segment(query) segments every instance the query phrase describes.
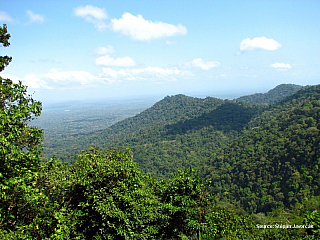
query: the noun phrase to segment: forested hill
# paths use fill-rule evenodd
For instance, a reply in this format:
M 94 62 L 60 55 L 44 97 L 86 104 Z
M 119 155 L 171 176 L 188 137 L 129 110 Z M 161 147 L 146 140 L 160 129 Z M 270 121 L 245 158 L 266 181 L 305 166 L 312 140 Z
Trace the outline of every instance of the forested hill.
M 124 149 L 128 147 L 132 149 L 134 154 L 134 160 L 139 163 L 142 170 L 147 172 L 151 172 L 159 176 L 163 176 L 170 172 L 175 172 L 178 168 L 193 167 L 200 168 L 216 148 L 220 147 L 228 142 L 230 138 L 237 136 L 251 119 L 263 111 L 267 107 L 209 97 L 204 99 L 198 98 L 188 97 L 184 95 L 176 95 L 166 97 L 150 108 L 133 117 L 123 120 L 104 130 L 81 139 L 75 140 L 75 145 L 79 150 L 84 148 L 89 145 L 105 148 L 116 148 Z M 73 153 L 69 153 L 72 158 Z
M 303 89 L 264 112 L 249 124 L 249 129 L 241 136 L 231 142 L 228 146 L 224 146 L 212 156 L 206 175 L 213 180 L 214 191 L 223 199 L 240 203 L 242 207 L 249 212 L 267 212 L 280 207 L 291 208 L 312 196 L 320 195 L 320 181 L 319 177 L 320 157 L 320 85 Z
M 220 99 L 209 97 L 203 99 L 185 96 L 180 94 L 181 95 L 168 96 L 134 117 L 130 117 L 117 123 L 106 129 L 87 136 L 86 138 L 78 138 L 74 139 L 73 151 L 79 151 L 89 146 L 109 147 L 108 146 L 113 143 L 124 139 L 136 132 L 142 131 L 151 127 L 160 126 L 175 123 L 196 117 L 208 112 L 223 104 L 225 102 Z M 70 153 L 70 157 L 74 153 Z
M 173 96 L 168 96 L 163 99 L 155 104 L 150 108 L 133 117 L 124 120 L 115 124 L 109 128 L 102 131 L 101 136 L 107 144 L 108 143 L 113 140 L 121 138 L 138 130 L 144 129 L 153 126 L 157 126 L 166 124 L 170 124 L 185 120 L 199 116 L 204 113 L 208 112 L 223 104 L 223 100 L 209 97 L 205 99 L 201 99 L 187 96 L 180 94 Z
M 150 108 L 133 117 L 128 118 L 117 123 L 106 129 L 84 137 L 73 139 L 73 146 L 66 146 L 65 156 L 57 155 L 67 161 L 72 161 L 75 154 L 88 146 L 98 146 L 104 148 L 124 148 L 128 147 L 132 148 L 135 156 L 135 161 L 139 162 L 144 171 L 152 172 L 159 176 L 165 175 L 168 172 L 176 171 L 178 168 L 191 167 L 201 168 L 201 166 L 205 167 L 205 162 L 210 155 L 215 151 L 217 147 L 225 145 L 231 139 L 240 134 L 242 130 L 252 118 L 262 112 L 268 106 L 264 105 L 251 105 L 246 102 L 225 100 L 209 97 L 204 99 L 191 97 L 180 94 L 173 96 L 168 96 L 155 104 Z M 288 84 L 283 84 L 268 92 L 269 98 L 281 99 L 299 87 L 299 86 Z M 261 102 L 266 98 L 260 97 Z
M 242 102 L 246 102 L 252 104 L 267 104 L 269 105 L 274 104 L 282 100 L 288 96 L 292 95 L 298 91 L 303 88 L 303 86 L 292 84 L 281 84 L 270 90 L 266 93 L 257 93 L 245 96 L 240 97 L 236 99 L 235 100 L 235 101 Z

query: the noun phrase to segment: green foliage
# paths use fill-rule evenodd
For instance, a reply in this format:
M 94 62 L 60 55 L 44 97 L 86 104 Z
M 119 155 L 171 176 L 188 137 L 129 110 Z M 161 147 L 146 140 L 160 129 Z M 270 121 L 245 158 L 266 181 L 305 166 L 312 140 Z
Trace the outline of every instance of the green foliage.
M 102 152 L 97 149 L 93 148 L 79 156 L 72 167 L 73 176 L 73 183 L 68 192 L 70 196 L 70 204 L 68 208 L 78 212 L 77 226 L 77 231 L 83 234 L 87 238 L 107 236 L 111 239 L 147 239 L 154 235 L 158 232 L 159 224 L 166 218 L 158 210 L 159 201 L 148 184 L 150 177 L 141 174 L 136 164 L 132 160 L 132 155 L 129 150 L 123 153 L 117 151 L 107 152 Z
M 167 140 L 169 135 L 172 139 L 176 135 L 188 135 L 206 128 L 214 127 L 215 130 L 223 131 L 224 133 L 236 131 L 240 132 L 253 117 L 258 114 L 269 104 L 276 103 L 299 90 L 301 86 L 290 84 L 282 84 L 271 90 L 265 94 L 256 94 L 257 98 L 250 100 L 254 95 L 245 96 L 231 101 L 218 99 L 210 97 L 203 99 L 189 97 L 182 95 L 168 96 L 163 99 L 139 114 L 132 112 L 132 107 L 141 103 L 131 100 L 130 105 L 121 103 L 116 110 L 111 108 L 113 103 L 107 102 L 90 107 L 90 112 L 83 106 L 78 103 L 73 103 L 78 107 L 71 111 L 63 114 L 57 111 L 46 111 L 36 123 L 40 127 L 45 129 L 44 148 L 44 153 L 49 159 L 55 151 L 59 158 L 69 162 L 73 162 L 75 154 L 80 153 L 80 149 L 85 149 L 89 146 L 94 146 L 116 148 L 120 147 L 120 144 L 125 144 L 134 150 L 135 156 L 137 155 L 132 142 L 134 138 L 143 138 L 152 136 L 152 140 L 161 143 L 161 140 Z M 70 106 L 70 102 L 63 105 L 54 106 L 60 109 L 64 107 Z M 244 103 L 246 102 L 252 104 L 263 104 L 263 106 L 254 106 Z M 101 107 L 105 105 L 111 105 L 106 109 Z M 142 164 L 140 165 L 144 169 L 150 169 Z M 126 106 L 126 112 L 122 112 L 122 108 Z M 137 161 L 145 161 L 139 157 Z M 128 118 L 120 122 L 125 116 Z M 133 117 L 129 116 L 132 115 L 138 114 Z M 135 140 L 138 144 L 140 140 Z M 110 127 L 111 123 L 115 125 Z M 143 133 L 140 131 L 149 131 Z M 161 132 L 160 136 L 157 132 Z M 214 152 L 213 148 L 210 152 Z M 153 153 L 152 156 L 157 157 Z
M 80 140 L 82 141 L 86 140 L 88 144 L 111 149 L 118 148 L 123 150 L 129 147 L 133 150 L 134 156 L 134 161 L 138 162 L 143 172 L 154 173 L 157 177 L 162 177 L 181 168 L 186 168 L 193 167 L 200 171 L 208 165 L 207 161 L 214 152 L 219 148 L 228 144 L 231 139 L 240 134 L 242 130 L 251 119 L 262 111 L 264 107 L 222 100 L 208 97 L 204 99 L 193 98 L 182 95 L 167 97 L 136 116 L 122 121 L 101 132 Z M 74 145 L 80 144 L 86 145 L 75 139 L 75 144 L 69 147 L 74 149 Z M 73 158 L 68 161 L 72 162 Z
M 227 100 L 225 100 L 222 105 L 221 105 L 209 112 L 203 114 L 198 117 L 194 117 L 191 119 L 180 121 L 175 124 L 167 125 L 165 127 L 170 134 L 184 134 L 191 131 L 195 130 L 199 130 L 205 127 L 212 126 L 216 130 L 227 132 L 236 131 L 241 132 L 248 122 L 255 116 L 262 111 L 263 107 L 251 105 L 243 103 L 239 103 Z
M 209 97 L 205 99 L 194 98 L 181 95 L 176 96 L 169 96 L 158 102 L 148 109 L 133 117 L 128 118 L 115 124 L 108 128 L 98 132 L 90 134 L 85 137 L 76 137 L 72 139 L 72 144 L 64 147 L 67 156 L 70 149 L 85 149 L 89 146 L 97 146 L 103 148 L 120 148 L 123 150 L 129 147 L 134 149 L 133 138 L 142 138 L 146 137 L 152 141 L 157 141 L 157 137 L 165 138 L 168 139 L 167 135 L 170 133 L 163 127 L 168 124 L 172 124 L 199 116 L 214 109 L 223 103 L 223 100 Z M 69 156 L 68 161 L 73 163 L 73 156 Z M 66 159 L 64 155 L 60 154 L 59 157 Z M 151 135 L 145 136 L 152 131 Z
M 124 152 L 116 151 L 103 151 L 96 148 L 91 148 L 78 156 L 74 164 L 67 166 L 53 159 L 44 163 L 39 181 L 43 185 L 44 191 L 51 203 L 48 215 L 51 223 L 46 236 L 57 239 L 164 239 L 185 236 L 192 236 L 201 231 L 207 226 L 205 222 L 206 208 L 210 205 L 211 197 L 206 191 L 207 184 L 191 169 L 173 175 L 169 178 L 158 181 L 150 175 L 141 173 L 136 163 L 132 161 L 132 154 L 130 150 Z
M 312 228 L 309 228 L 307 231 L 308 234 L 314 237 L 319 239 L 320 237 L 320 215 L 319 210 L 314 210 L 316 211 L 306 213 L 305 219 L 304 220 L 304 224 L 308 225 L 312 225 Z
M 179 236 L 185 236 L 190 237 L 204 230 L 207 226 L 205 222 L 206 210 L 212 201 L 211 197 L 206 190 L 208 186 L 208 182 L 204 182 L 198 175 L 196 171 L 191 168 L 171 175 L 170 179 L 164 179 L 158 183 L 157 194 L 161 198 L 161 202 L 166 204 L 169 207 L 164 214 L 168 215 L 169 217 L 167 224 L 163 226 L 161 230 L 166 238 L 176 238 Z
M 96 135 L 91 136 L 96 140 L 91 141 L 96 144 L 95 145 L 103 147 L 108 147 L 111 143 L 125 138 L 129 135 L 138 133 L 142 130 L 159 126 L 163 127 L 164 125 L 172 124 L 199 116 L 214 109 L 223 103 L 223 100 L 212 98 L 201 99 L 179 95 L 175 96 L 168 96 L 155 104 L 150 108 L 135 116 L 124 120 L 115 124 L 111 127 Z M 103 143 L 99 140 L 105 139 Z
M 35 116 L 40 116 L 42 107 L 40 102 L 34 101 L 30 95 L 27 95 L 27 87 L 23 86 L 21 82 L 15 84 L 9 79 L 4 79 L 0 77 L 0 137 L 0 185 L 6 179 L 19 176 L 27 170 L 35 170 L 39 161 L 40 145 L 42 138 L 42 131 L 36 128 L 28 126 L 28 122 Z M 0 43 L 6 47 L 10 45 L 9 40 L 10 36 L 7 32 L 7 28 L 5 24 L 0 30 Z M 0 71 L 2 71 L 9 62 L 0 62 Z
M 252 104 L 261 104 L 270 105 L 279 102 L 287 97 L 292 95 L 296 93 L 298 91 L 303 88 L 302 86 L 291 84 L 281 84 L 270 90 L 266 93 L 258 93 L 250 95 L 240 97 L 236 99 L 235 100 L 235 101 L 240 102 L 246 102 Z
M 164 123 L 144 128 L 144 127 L 137 131 L 111 143 L 108 147 L 113 148 L 119 147 L 122 148 L 128 147 L 132 148 L 134 155 L 134 160 L 139 163 L 142 170 L 146 172 L 152 173 L 159 177 L 163 177 L 167 174 L 175 171 L 179 168 L 195 168 L 203 174 L 208 165 L 208 161 L 211 155 L 229 144 L 230 140 L 241 134 L 242 130 L 251 119 L 262 111 L 264 107 L 251 105 L 244 103 L 237 103 L 230 101 L 220 101 L 210 98 L 202 99 L 202 104 L 207 104 L 206 111 L 198 114 L 186 112 L 181 108 L 180 121 L 176 118 L 172 118 L 172 124 Z M 195 101 L 192 99 L 185 99 L 189 101 Z
M 320 195 L 319 168 L 319 113 L 320 107 L 319 103 L 320 91 L 320 86 L 305 88 L 293 96 L 266 111 L 249 124 L 249 129 L 241 136 L 232 142 L 228 148 L 223 149 L 224 153 L 222 157 L 214 156 L 212 160 L 212 172 L 208 172 L 208 176 L 213 176 L 214 190 L 221 198 L 238 201 L 248 212 L 268 212 L 280 207 L 292 208 L 298 203 L 311 196 Z
M 6 24 L 3 24 L 3 27 L 0 27 L 0 44 L 2 44 L 2 46 L 7 47 L 10 45 L 9 40 L 10 36 L 11 35 L 7 33 L 7 28 Z M 4 69 L 12 60 L 12 58 L 7 56 L 0 56 L 0 72 L 4 70 Z
M 0 224 L 1 234 L 7 231 L 17 230 L 22 234 L 25 229 L 34 228 L 34 220 L 39 214 L 38 207 L 46 202 L 46 198 L 42 193 L 36 182 L 38 169 L 41 161 L 40 153 L 41 149 L 42 131 L 28 125 L 29 121 L 35 116 L 39 116 L 41 112 L 41 103 L 33 100 L 31 96 L 27 94 L 26 87 L 20 83 L 14 84 L 10 79 L 4 79 L 0 77 L 0 174 Z M 0 40 L 4 47 L 9 46 L 9 41 L 10 36 L 7 32 L 5 24 L 0 30 Z M 3 70 L 5 66 L 9 64 L 11 58 L 1 58 L 0 65 L 0 69 Z
M 0 125 L 0 145 L 1 149 L 0 154 L 1 162 L 0 171 L 0 182 L 4 179 L 21 175 L 22 172 L 36 169 L 40 159 L 39 157 L 41 148 L 39 145 L 42 140 L 42 131 L 34 127 L 28 126 L 28 122 L 32 119 L 33 116 L 39 116 L 41 112 L 41 103 L 33 100 L 32 97 L 27 95 L 26 91 L 26 87 L 21 84 L 21 81 L 17 84 L 12 83 L 12 81 L 8 79 L 3 79 L 0 77 Z
M 207 214 L 206 219 L 207 224 L 208 228 L 206 230 L 203 234 L 204 239 L 255 239 L 256 234 L 257 235 L 255 223 L 251 216 L 247 215 L 242 215 L 234 209 L 230 209 L 223 207 L 215 207 Z

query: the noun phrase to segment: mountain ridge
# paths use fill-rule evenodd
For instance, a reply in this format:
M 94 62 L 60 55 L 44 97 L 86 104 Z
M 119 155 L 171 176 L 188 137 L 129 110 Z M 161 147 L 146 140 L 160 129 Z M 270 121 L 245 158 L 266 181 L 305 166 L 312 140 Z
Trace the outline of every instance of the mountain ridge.
M 115 147 L 123 139 L 128 139 L 131 135 L 140 131 L 144 131 L 153 132 L 147 128 L 157 128 L 166 124 L 166 134 L 162 133 L 162 137 L 174 132 L 182 134 L 207 126 L 216 125 L 215 130 L 226 130 L 224 122 L 220 120 L 220 125 L 215 124 L 211 121 L 207 120 L 211 118 L 214 122 L 224 117 L 223 114 L 229 111 L 229 117 L 227 117 L 229 125 L 229 131 L 233 130 L 240 132 L 247 122 L 256 114 L 268 105 L 256 106 L 254 111 L 252 106 L 249 107 L 248 103 L 234 100 L 224 100 L 212 97 L 200 98 L 190 97 L 179 93 L 178 95 L 168 96 L 157 102 L 151 107 L 132 117 L 127 118 L 107 128 L 81 138 L 74 138 L 74 143 L 72 149 L 76 152 L 87 147 L 84 146 Z M 292 92 L 292 87 L 297 85 L 287 84 L 281 84 L 282 91 L 280 100 L 284 98 L 286 94 Z M 237 111 L 239 116 L 247 112 L 246 120 L 233 117 L 230 109 L 228 110 L 227 105 Z M 68 153 L 64 156 L 58 156 L 67 161 L 72 161 L 72 153 Z M 254 99 L 260 102 L 264 99 L 264 95 L 260 95 Z M 270 90 L 270 92 L 277 95 L 280 91 Z M 239 108 L 246 109 L 243 113 Z M 285 91 L 286 86 L 290 89 Z M 253 111 L 250 114 L 249 108 Z M 240 119 L 242 123 L 237 123 Z M 236 122 L 238 126 L 233 126 Z M 196 124 L 197 120 L 201 122 Z
M 249 129 L 226 147 L 220 150 L 221 154 L 214 155 L 210 161 L 211 168 L 207 171 L 208 177 L 212 179 L 214 192 L 222 199 L 238 202 L 247 212 L 268 212 L 279 207 L 291 208 L 306 199 L 320 194 L 319 168 L 320 160 L 319 152 L 320 148 L 320 85 L 303 89 L 281 101 L 254 119 Z
M 247 102 L 247 103 L 256 104 L 265 104 L 270 105 L 274 104 L 291 95 L 295 93 L 304 87 L 299 85 L 291 84 L 281 84 L 279 85 L 265 93 L 257 93 L 239 97 L 239 98 L 234 99 L 234 101 Z

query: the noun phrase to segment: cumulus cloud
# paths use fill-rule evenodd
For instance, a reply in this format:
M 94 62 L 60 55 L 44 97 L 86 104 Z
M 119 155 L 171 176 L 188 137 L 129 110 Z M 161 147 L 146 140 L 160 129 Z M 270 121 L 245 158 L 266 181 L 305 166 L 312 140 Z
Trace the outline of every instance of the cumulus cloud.
M 135 61 L 131 58 L 130 57 L 118 58 L 113 58 L 108 55 L 106 55 L 95 59 L 95 64 L 97 65 L 108 66 L 125 67 L 131 67 L 136 65 Z
M 13 18 L 7 13 L 3 11 L 0 11 L 0 21 L 5 22 L 14 22 Z
M 11 79 L 14 83 L 18 83 L 21 80 L 24 85 L 28 86 L 28 88 L 40 88 L 51 89 L 51 88 L 47 83 L 45 80 L 41 79 L 34 74 L 29 74 L 22 78 L 21 79 L 13 75 L 7 74 L 2 74 L 1 77 Z
M 99 47 L 94 50 L 94 54 L 95 53 L 99 55 L 103 55 L 110 54 L 115 52 L 115 48 L 114 50 L 113 46 L 109 45 L 106 47 Z
M 100 86 L 106 83 L 107 79 L 103 77 L 98 75 L 94 75 L 88 72 L 84 71 L 62 71 L 55 69 L 51 69 L 48 73 L 39 75 L 33 74 L 27 74 L 26 76 L 19 78 L 15 76 L 6 74 L 1 74 L 1 78 L 8 78 L 12 80 L 12 81 L 16 83 L 21 79 L 22 83 L 32 89 L 69 89 L 80 88 L 86 86 Z
M 88 22 L 92 23 L 98 30 L 104 30 L 107 26 L 107 25 L 104 21 L 109 18 L 104 8 L 101 8 L 90 5 L 85 5 L 87 6 L 80 6 L 74 9 L 74 13 L 75 15 L 83 18 Z
M 8 74 L 4 74 L 2 72 L 0 77 L 4 79 L 9 79 L 13 81 L 14 83 L 18 83 L 20 79 L 17 77 L 13 75 Z
M 200 58 L 197 58 L 192 61 L 193 66 L 198 67 L 204 70 L 208 70 L 212 68 L 220 66 L 220 63 L 219 62 L 209 61 L 206 62 Z
M 97 76 L 85 71 L 59 71 L 55 69 L 51 69 L 44 77 L 45 78 L 50 81 L 51 81 L 60 85 L 69 85 L 74 83 L 83 85 L 87 85 L 90 84 L 96 80 L 97 80 Z
M 187 30 L 186 27 L 180 24 L 176 25 L 166 23 L 162 22 L 153 22 L 145 19 L 140 15 L 135 16 L 129 13 L 124 13 L 120 19 L 111 19 L 111 23 L 110 26 L 113 31 L 118 32 L 131 38 L 136 41 L 148 42 L 152 40 L 157 39 L 187 34 Z
M 32 89 L 76 89 L 88 87 L 97 87 L 112 86 L 112 85 L 124 82 L 152 82 L 157 83 L 162 82 L 175 81 L 180 78 L 190 77 L 193 74 L 187 71 L 180 70 L 176 67 L 168 68 L 153 67 L 149 66 L 150 67 L 138 68 L 127 68 L 118 70 L 107 67 L 103 67 L 101 73 L 95 74 L 85 71 L 63 71 L 56 69 L 52 69 L 44 74 L 37 75 L 32 73 L 20 78 L 12 75 L 5 74 L 1 74 L 1 78 L 8 78 L 17 83 L 20 79 L 22 83 Z
M 130 69 L 130 68 L 123 69 L 117 70 L 106 67 L 102 67 L 102 73 L 95 75 L 85 71 L 60 71 L 56 69 L 51 69 L 48 73 L 38 77 L 33 76 L 32 88 L 43 88 L 64 89 L 79 88 L 89 86 L 101 87 L 106 85 L 115 84 L 122 82 L 147 81 L 150 82 L 175 81 L 179 77 L 187 76 L 187 73 L 181 71 L 176 68 L 166 68 L 150 67 Z M 31 84 L 31 76 L 23 78 L 23 83 Z
M 167 69 L 156 67 L 150 67 L 150 66 L 145 68 L 127 69 L 115 70 L 108 68 L 103 68 L 103 76 L 108 78 L 112 78 L 113 80 L 128 81 L 152 81 L 156 82 L 163 81 L 176 81 L 177 77 L 181 77 L 186 75 L 187 73 L 181 71 L 174 67 L 172 68 L 165 68 Z
M 103 74 L 100 76 L 103 76 L 109 78 L 109 80 L 113 79 L 113 81 L 126 80 L 134 80 L 135 78 L 130 72 L 127 68 L 127 70 L 122 69 L 120 70 L 116 70 L 109 68 L 103 68 Z
M 215 67 L 219 67 L 220 65 L 220 63 L 215 61 L 209 61 L 205 62 L 204 60 L 200 58 L 197 58 L 190 62 L 188 62 L 182 63 L 182 66 L 187 67 L 197 67 L 202 69 L 203 70 L 208 70 Z
M 27 11 L 26 12 L 29 18 L 29 22 L 32 23 L 43 23 L 45 21 L 45 17 L 39 14 L 36 14 L 29 10 Z
M 272 39 L 269 39 L 265 37 L 256 37 L 258 38 L 253 38 L 252 40 L 249 38 L 247 38 L 241 41 L 240 46 L 240 51 L 242 52 L 247 51 L 258 50 L 256 49 L 272 50 L 270 51 L 276 50 L 282 46 L 281 44 L 276 41 Z
M 180 69 L 179 71 L 176 67 L 170 68 L 172 69 L 167 68 L 165 69 L 157 67 L 150 67 L 149 65 L 149 67 L 138 69 L 133 69 L 132 72 L 137 75 L 142 75 L 147 76 L 152 75 L 161 76 L 176 75 L 180 74 Z
M 34 74 L 27 74 L 23 79 L 23 84 L 24 84 L 31 88 L 39 88 L 52 89 L 52 87 L 48 86 L 47 82 L 44 80 L 39 78 Z
M 291 65 L 286 63 L 273 63 L 275 64 L 271 64 L 271 67 L 276 69 L 279 70 L 287 70 L 291 69 Z

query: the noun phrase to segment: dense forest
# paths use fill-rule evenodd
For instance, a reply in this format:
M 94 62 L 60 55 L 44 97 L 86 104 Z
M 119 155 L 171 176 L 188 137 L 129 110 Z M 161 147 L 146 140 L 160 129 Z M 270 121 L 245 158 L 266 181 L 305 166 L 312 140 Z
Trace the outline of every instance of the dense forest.
M 175 135 L 186 136 L 186 130 L 188 134 L 192 131 L 199 130 L 203 131 L 203 127 L 210 127 L 214 125 L 215 130 L 228 129 L 229 135 L 241 131 L 247 122 L 252 116 L 266 108 L 271 98 L 280 100 L 296 92 L 302 87 L 297 85 L 289 84 L 284 84 L 278 86 L 267 93 L 263 94 L 255 94 L 238 98 L 231 101 L 208 97 L 204 99 L 190 97 L 183 95 L 168 96 L 163 99 L 141 113 L 114 124 L 110 127 L 88 135 L 85 138 L 73 136 L 69 144 L 61 140 L 48 140 L 49 144 L 45 145 L 44 152 L 47 157 L 51 157 L 54 150 L 58 157 L 68 162 L 72 162 L 75 154 L 79 153 L 81 149 L 85 148 L 89 145 L 94 145 L 102 147 L 120 147 L 123 143 L 123 139 L 129 139 L 133 133 L 134 138 L 138 135 L 142 136 L 141 131 L 148 131 L 149 127 L 152 134 L 146 134 L 148 138 L 156 133 L 161 128 L 165 135 L 173 137 Z M 158 136 L 153 140 L 161 142 L 161 140 Z M 60 133 L 53 130 L 52 135 L 56 135 Z M 128 147 L 133 148 L 132 143 L 128 143 Z M 240 99 L 253 99 L 244 101 Z M 167 138 L 162 133 L 162 137 Z M 135 139 L 131 141 L 137 142 Z M 195 140 L 195 137 L 190 138 Z M 44 124 L 39 126 L 46 126 Z
M 27 86 L 0 77 L 0 239 L 319 239 L 320 235 L 320 187 L 319 173 L 320 85 L 304 87 L 290 84 L 281 85 L 265 94 L 256 94 L 232 100 L 225 100 L 209 97 L 202 99 L 182 95 L 168 96 L 144 111 L 116 123 L 105 129 L 86 133 L 79 137 L 73 136 L 74 142 L 70 149 L 49 157 L 44 155 L 42 145 L 43 131 L 34 125 L 33 119 L 41 116 L 42 104 L 27 94 Z M 0 42 L 4 48 L 10 46 L 6 25 L 0 28 Z M 11 62 L 11 57 L 0 56 L 0 72 Z
M 253 104 L 268 104 L 266 105 L 274 104 L 282 100 L 286 97 L 291 95 L 295 93 L 299 90 L 303 88 L 302 86 L 291 84 L 281 84 L 272 89 L 266 93 L 258 93 L 246 96 L 238 97 L 240 98 L 235 99 L 236 101 L 245 102 Z

